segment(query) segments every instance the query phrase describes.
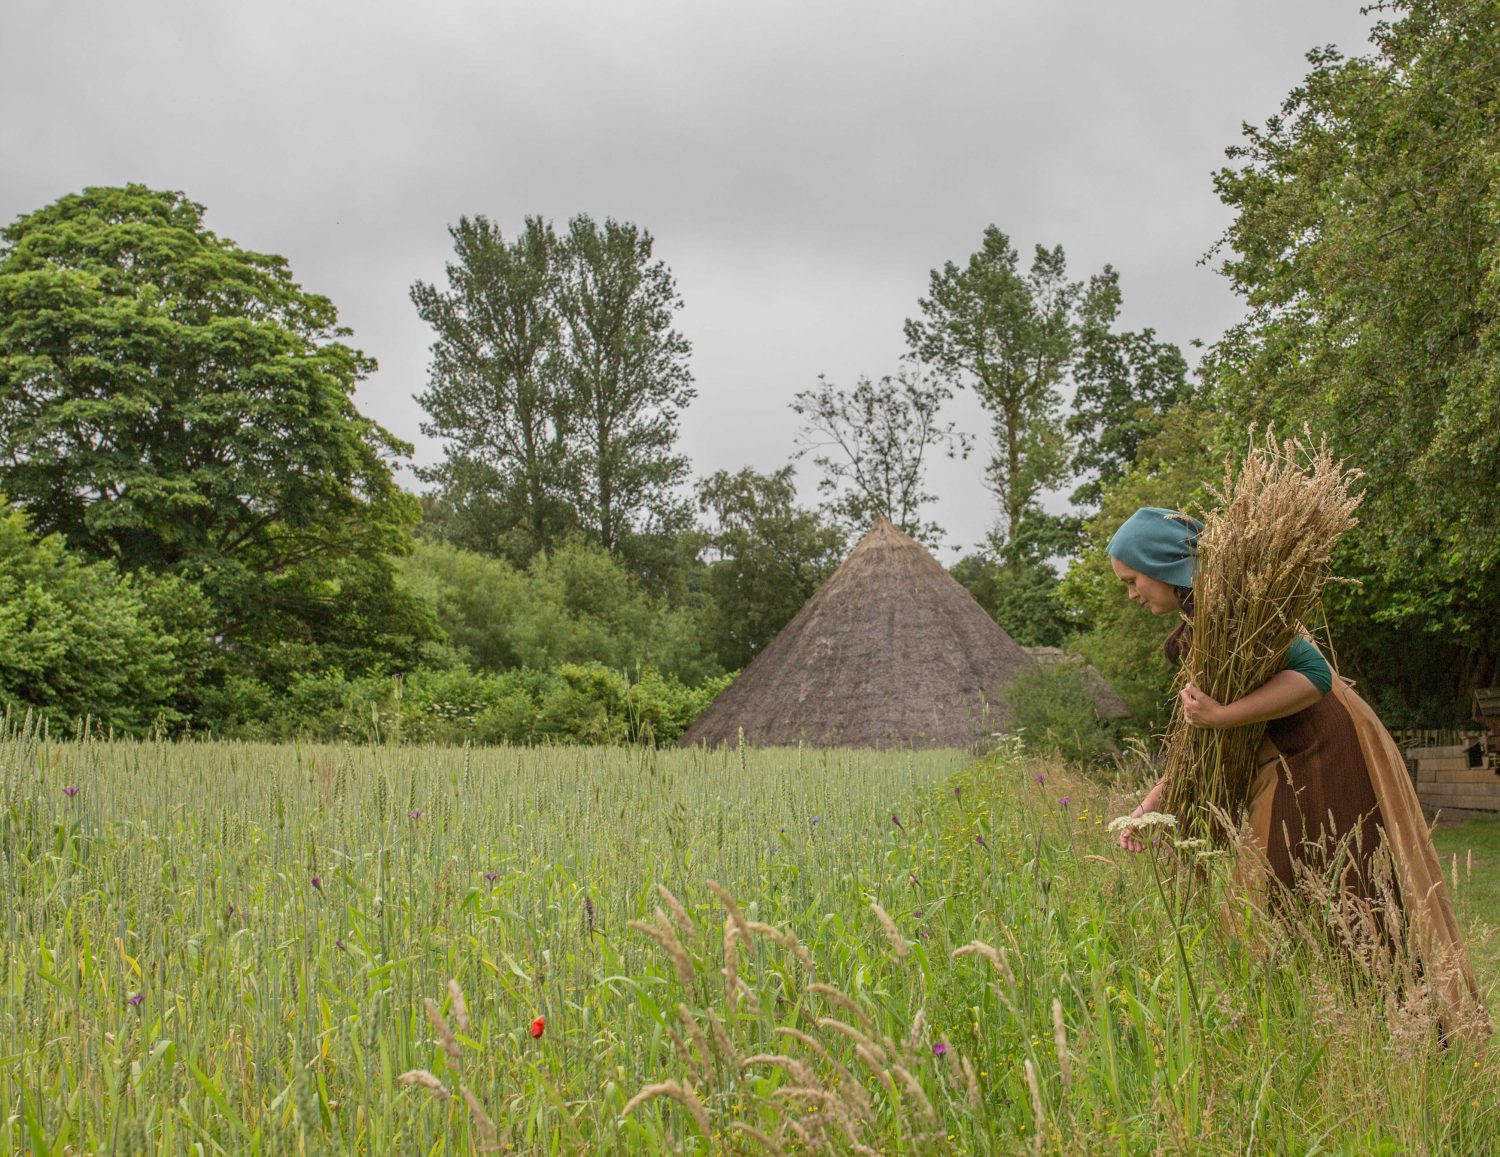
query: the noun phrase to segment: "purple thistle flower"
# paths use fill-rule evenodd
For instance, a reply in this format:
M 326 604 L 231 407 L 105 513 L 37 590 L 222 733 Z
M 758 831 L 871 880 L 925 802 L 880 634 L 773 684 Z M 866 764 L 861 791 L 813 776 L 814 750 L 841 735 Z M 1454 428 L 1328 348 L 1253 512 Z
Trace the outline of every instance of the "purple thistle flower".
M 1063 796 L 1059 801 L 1060 806 L 1065 808 L 1071 803 L 1071 796 Z
M 144 993 L 134 993 L 126 999 L 126 1003 L 133 1007 L 137 1007 L 142 1004 L 144 997 Z
M 499 873 L 495 872 L 486 872 L 482 875 L 486 882 L 493 884 L 496 879 L 498 879 Z
M 924 914 L 923 910 L 917 909 L 912 914 L 914 919 L 922 919 Z
M 904 826 L 901 822 L 898 815 L 896 813 L 892 813 L 891 820 L 896 827 L 904 832 Z
M 410 819 L 416 820 L 421 818 L 423 814 L 422 809 L 414 809 L 408 813 Z
M 953 789 L 953 793 L 957 801 L 961 803 L 962 786 L 955 786 Z
M 321 892 L 322 888 L 322 882 L 320 876 L 313 875 L 310 881 L 313 888 Z
M 1038 773 L 1034 778 L 1038 784 L 1045 784 L 1046 778 L 1044 774 Z
M 933 1054 L 938 1057 L 944 1056 L 948 1052 L 948 1047 L 945 1042 L 939 1041 L 933 1044 Z
M 981 833 L 975 836 L 976 843 L 983 847 L 987 847 L 988 846 L 984 836 Z
M 228 904 L 226 911 L 226 920 L 232 919 L 236 911 L 234 904 Z
M 334 943 L 335 948 L 340 951 L 347 951 L 344 942 L 340 939 L 336 939 Z
M 71 798 L 77 794 L 80 789 L 77 785 L 69 785 L 62 788 L 63 793 L 68 797 Z

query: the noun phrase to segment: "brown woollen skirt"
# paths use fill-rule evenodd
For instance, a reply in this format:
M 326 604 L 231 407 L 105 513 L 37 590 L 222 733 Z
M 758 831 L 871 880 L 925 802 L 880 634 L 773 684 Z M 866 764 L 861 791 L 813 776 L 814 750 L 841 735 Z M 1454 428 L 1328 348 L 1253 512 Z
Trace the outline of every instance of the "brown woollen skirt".
M 1377 907 L 1392 893 L 1403 911 L 1409 938 L 1425 979 L 1438 997 L 1446 1028 L 1466 1034 L 1488 1032 L 1488 1024 L 1441 869 L 1404 760 L 1375 713 L 1345 681 L 1336 677 L 1333 689 L 1305 711 L 1269 723 L 1258 756 L 1258 769 L 1249 807 L 1250 844 L 1263 856 L 1270 875 L 1288 888 L 1296 888 L 1299 876 L 1309 871 L 1326 878 L 1335 852 L 1345 856 L 1338 869 L 1340 892 Z M 1382 846 L 1389 849 L 1394 879 L 1381 891 L 1373 861 Z

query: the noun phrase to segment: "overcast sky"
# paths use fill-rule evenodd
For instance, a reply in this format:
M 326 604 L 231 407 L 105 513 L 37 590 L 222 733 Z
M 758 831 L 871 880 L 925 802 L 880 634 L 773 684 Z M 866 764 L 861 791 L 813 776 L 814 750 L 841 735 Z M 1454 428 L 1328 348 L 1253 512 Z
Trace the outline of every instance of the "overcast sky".
M 381 364 L 356 395 L 360 409 L 415 445 L 419 463 L 441 457 L 419 430 L 430 335 L 408 301 L 413 281 L 441 279 L 453 220 L 482 212 L 511 234 L 527 214 L 616 216 L 647 228 L 677 279 L 699 396 L 682 417 L 682 443 L 698 474 L 746 465 L 772 470 L 792 455 L 797 424 L 786 403 L 824 372 L 839 385 L 892 372 L 931 269 L 974 252 L 988 223 L 998 225 L 1026 255 L 1035 243 L 1063 244 L 1077 278 L 1112 263 L 1121 273 L 1125 328 L 1152 326 L 1172 341 L 1213 340 L 1240 315 L 1240 304 L 1202 258 L 1228 221 L 1210 180 L 1245 121 L 1263 122 L 1306 72 L 1305 51 L 1324 44 L 1364 52 L 1369 23 L 1356 0 L 970 0 L 928 3 L 672 0 L 427 2 L 0 0 L 0 221 L 90 185 L 136 182 L 183 191 L 208 207 L 208 226 L 248 248 L 285 255 L 302 285 L 332 297 L 358 345 Z M 997 515 L 979 479 L 987 426 L 972 397 L 960 397 L 951 414 L 981 439 L 975 459 L 934 468 L 935 514 L 956 546 L 972 547 Z M 800 471 L 810 498 L 811 463 Z

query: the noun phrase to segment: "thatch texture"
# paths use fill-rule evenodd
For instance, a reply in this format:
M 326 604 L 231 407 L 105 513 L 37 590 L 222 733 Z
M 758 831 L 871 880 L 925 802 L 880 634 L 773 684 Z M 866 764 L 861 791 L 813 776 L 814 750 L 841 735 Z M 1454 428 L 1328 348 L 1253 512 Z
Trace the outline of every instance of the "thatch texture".
M 1033 666 L 1033 661 L 920 544 L 880 518 L 837 570 L 784 629 L 684 734 L 683 745 L 735 743 L 742 729 L 746 743 L 769 746 L 798 744 L 874 748 L 968 746 L 1005 727 L 1009 715 L 1001 694 L 1014 676 Z
M 1045 666 L 1060 664 L 1077 664 L 1081 670 L 1084 683 L 1094 702 L 1096 717 L 1102 721 L 1127 718 L 1131 715 L 1129 708 L 1113 687 L 1097 669 L 1080 658 L 1068 655 L 1062 648 L 1049 646 L 1035 646 L 1025 648 L 1035 661 Z

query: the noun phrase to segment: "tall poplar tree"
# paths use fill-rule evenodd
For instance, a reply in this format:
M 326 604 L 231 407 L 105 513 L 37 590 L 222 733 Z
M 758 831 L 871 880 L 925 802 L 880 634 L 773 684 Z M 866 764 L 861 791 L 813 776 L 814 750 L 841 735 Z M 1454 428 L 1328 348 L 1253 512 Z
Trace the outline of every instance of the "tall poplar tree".
M 991 224 L 984 232 L 981 248 L 961 267 L 950 261 L 930 274 L 928 295 L 918 301 L 922 317 L 905 322 L 906 339 L 912 352 L 956 383 L 973 389 L 989 415 L 996 449 L 986 474 L 999 502 L 1001 518 L 994 537 L 1003 554 L 1016 557 L 1035 536 L 1027 530 L 1040 519 L 1039 497 L 1070 477 L 1070 457 L 1062 416 L 1063 393 L 1076 352 L 1081 308 L 1113 278 L 1108 268 L 1089 285 L 1068 279 L 1063 248 L 1036 246 L 1029 269 L 1021 271 L 1018 252 L 1004 233 Z
M 572 219 L 561 247 L 556 309 L 560 327 L 560 356 L 570 422 L 568 466 L 568 491 L 583 527 L 607 550 L 629 549 L 632 538 L 679 529 L 689 520 L 689 504 L 676 493 L 689 470 L 688 458 L 675 452 L 678 414 L 695 396 L 688 360 L 691 346 L 674 325 L 681 303 L 672 274 L 664 262 L 653 258 L 652 235 L 632 224 L 606 219 L 602 226 L 585 214 Z
M 564 380 L 556 302 L 561 266 L 560 243 L 549 223 L 529 216 L 513 241 L 483 215 L 463 218 L 450 228 L 455 258 L 446 266 L 447 290 L 418 281 L 410 292 L 418 313 L 435 331 L 428 389 L 416 398 L 429 415 L 422 432 L 445 440 L 443 464 L 423 474 L 439 485 L 435 499 L 450 536 L 461 545 L 522 561 L 548 548 L 575 519 L 567 496 L 567 440 L 572 430 L 572 401 Z

